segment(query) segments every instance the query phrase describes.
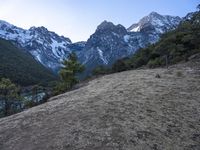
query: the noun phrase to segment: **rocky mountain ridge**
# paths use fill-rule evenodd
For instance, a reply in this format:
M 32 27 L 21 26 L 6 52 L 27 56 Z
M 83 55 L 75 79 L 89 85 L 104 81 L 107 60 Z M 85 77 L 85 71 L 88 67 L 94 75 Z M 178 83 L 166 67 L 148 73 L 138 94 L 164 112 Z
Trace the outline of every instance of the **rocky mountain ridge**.
M 127 57 L 135 53 L 136 50 L 143 48 L 150 44 L 157 42 L 162 34 L 174 29 L 177 27 L 181 20 L 181 18 L 179 17 L 167 16 L 163 16 L 155 12 L 152 12 L 147 16 L 141 19 L 138 23 L 133 25 L 127 29 L 123 26 L 119 24 L 120 25 L 114 25 L 113 23 L 105 21 L 100 24 L 97 29 L 93 35 L 91 35 L 81 53 L 80 58 L 81 62 L 87 66 L 89 72 L 97 66 L 102 65 L 110 66 L 117 60 L 122 58 Z
M 87 67 L 86 72 L 89 72 L 97 66 L 101 65 L 105 65 L 109 66 L 113 64 L 116 60 L 132 55 L 137 50 L 144 47 L 149 44 L 157 42 L 161 34 L 174 29 L 182 19 L 178 17 L 166 16 L 159 15 L 158 13 L 152 12 L 147 16 L 140 20 L 138 24 L 133 24 L 130 28 L 126 29 L 123 25 L 115 25 L 111 22 L 105 21 L 100 24 L 94 34 L 91 35 L 89 39 L 85 42 L 72 43 L 70 39 L 62 36 L 60 36 L 53 32 L 49 31 L 44 27 L 32 27 L 27 30 L 19 28 L 4 21 L 0 21 L 0 37 L 9 40 L 13 41 L 17 46 L 26 50 L 39 62 L 46 67 L 51 69 L 56 72 L 58 71 L 61 66 L 61 62 L 73 51 L 76 52 L 81 63 L 82 63 Z
M 71 52 L 69 48 L 67 46 L 71 44 L 71 40 L 68 38 L 63 37 L 65 36 L 60 36 L 53 32 L 49 31 L 44 27 L 32 27 L 28 30 L 22 29 L 8 23 L 4 21 L 0 21 L 0 37 L 4 39 L 13 41 L 17 46 L 26 50 L 30 53 L 32 54 L 35 59 L 46 67 L 55 70 L 60 66 L 62 60 Z

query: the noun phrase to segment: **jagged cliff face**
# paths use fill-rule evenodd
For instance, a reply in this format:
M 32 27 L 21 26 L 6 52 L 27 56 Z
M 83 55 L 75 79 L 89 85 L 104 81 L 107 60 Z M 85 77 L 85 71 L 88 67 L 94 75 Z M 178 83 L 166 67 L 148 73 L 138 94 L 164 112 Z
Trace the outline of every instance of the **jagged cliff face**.
M 149 44 L 157 42 L 161 34 L 162 34 L 177 27 L 177 26 L 181 20 L 179 17 L 165 16 L 160 15 L 157 13 L 153 12 L 140 20 L 137 24 L 133 24 L 130 28 L 127 29 L 121 25 L 114 25 L 113 23 L 105 21 L 98 26 L 96 32 L 85 42 L 72 43 L 70 39 L 60 36 L 53 32 L 49 31 L 43 27 L 33 27 L 28 30 L 21 29 L 4 21 L 0 21 L 0 37 L 8 40 L 12 40 L 16 45 L 25 49 L 32 54 L 34 58 L 46 67 L 51 69 L 54 71 L 58 71 L 61 65 L 61 63 L 72 51 L 76 52 L 80 61 L 86 66 L 86 71 L 88 75 L 97 65 L 105 65 L 109 66 L 113 64 L 116 60 L 132 55 L 137 50 L 144 47 Z
M 126 37 L 128 33 L 126 29 L 121 25 L 119 25 L 115 26 L 114 24 L 110 22 L 104 21 L 103 23 L 98 26 L 96 32 L 90 37 L 85 46 L 80 56 L 80 60 L 87 66 L 89 66 L 89 68 L 94 67 L 98 65 L 109 65 L 119 58 L 125 57 L 131 53 L 127 37 Z

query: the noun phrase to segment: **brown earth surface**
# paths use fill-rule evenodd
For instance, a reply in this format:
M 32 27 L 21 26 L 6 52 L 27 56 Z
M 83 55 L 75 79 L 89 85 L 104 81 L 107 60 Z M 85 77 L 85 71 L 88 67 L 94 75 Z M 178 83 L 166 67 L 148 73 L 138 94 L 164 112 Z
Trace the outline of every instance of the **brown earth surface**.
M 85 86 L 73 91 L 52 98 L 46 103 L 12 116 L 0 119 L 0 150 L 152 150 L 200 150 L 200 61 L 192 61 L 173 66 L 168 69 L 158 68 L 160 69 L 148 69 L 128 71 L 104 76 L 91 81 Z M 156 74 L 160 74 L 160 78 L 156 78 Z

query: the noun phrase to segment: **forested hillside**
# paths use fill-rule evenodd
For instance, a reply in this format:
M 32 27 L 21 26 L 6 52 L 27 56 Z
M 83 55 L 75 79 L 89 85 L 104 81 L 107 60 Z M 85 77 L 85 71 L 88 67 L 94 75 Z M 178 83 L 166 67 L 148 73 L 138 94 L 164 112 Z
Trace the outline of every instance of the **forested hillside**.
M 0 78 L 8 78 L 17 84 L 18 84 L 22 86 L 26 86 L 36 84 L 41 84 L 46 85 L 49 81 L 53 81 L 57 79 L 57 77 L 50 71 L 37 62 L 31 55 L 24 51 L 14 46 L 11 42 L 1 39 L 0 40 Z

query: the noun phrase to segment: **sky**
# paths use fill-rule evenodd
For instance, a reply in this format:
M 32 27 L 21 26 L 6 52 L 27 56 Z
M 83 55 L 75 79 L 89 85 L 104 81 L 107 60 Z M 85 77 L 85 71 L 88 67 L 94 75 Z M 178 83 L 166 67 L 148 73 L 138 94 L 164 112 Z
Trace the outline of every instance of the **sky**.
M 86 41 L 95 31 L 98 25 L 105 20 L 113 22 L 115 24 L 122 24 L 127 28 L 133 24 L 137 22 L 143 17 L 149 14 L 150 12 L 155 11 L 163 15 L 170 15 L 183 17 L 189 12 L 195 11 L 197 6 L 200 2 L 199 0 L 1 0 L 0 11 L 0 20 L 3 20 L 22 28 L 27 29 L 33 26 L 44 26 L 49 30 L 65 36 L 70 38 L 73 42 L 82 41 Z

